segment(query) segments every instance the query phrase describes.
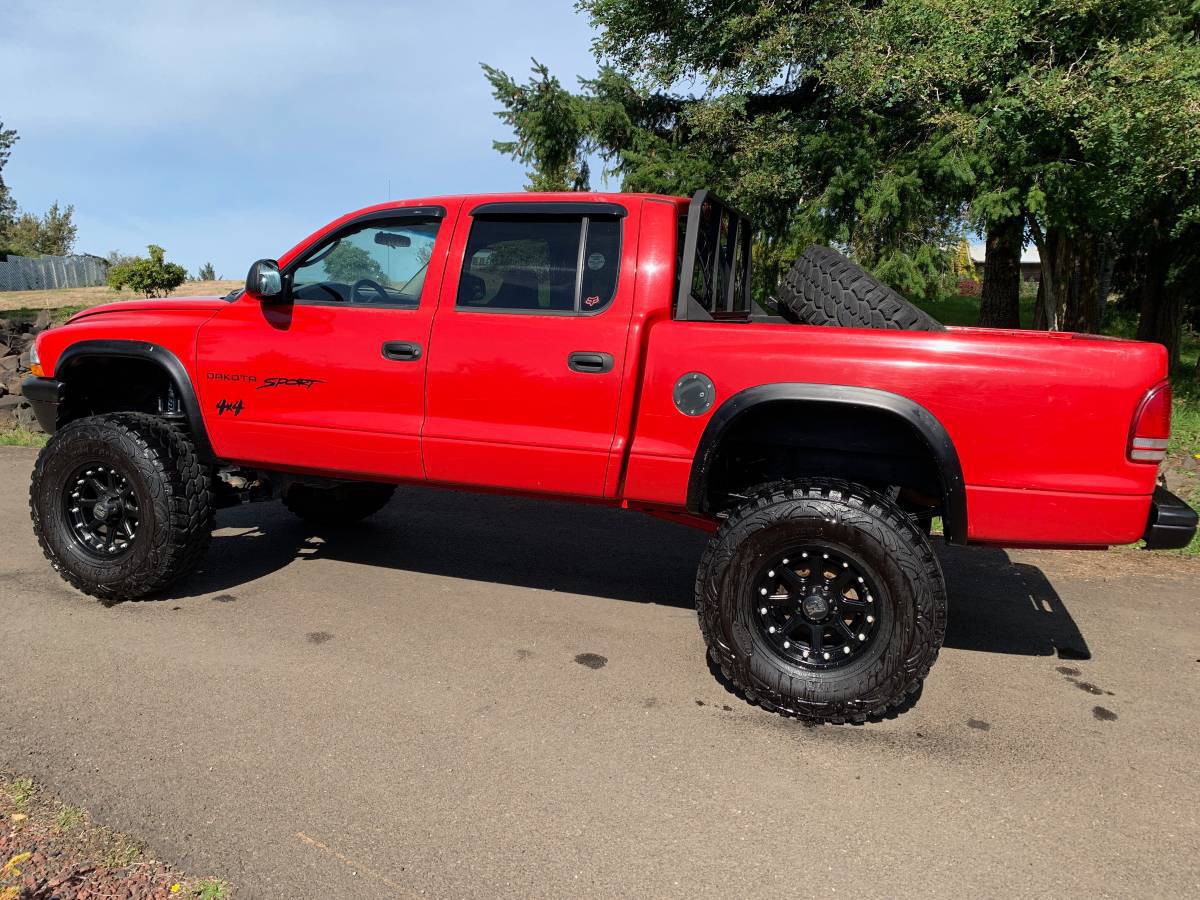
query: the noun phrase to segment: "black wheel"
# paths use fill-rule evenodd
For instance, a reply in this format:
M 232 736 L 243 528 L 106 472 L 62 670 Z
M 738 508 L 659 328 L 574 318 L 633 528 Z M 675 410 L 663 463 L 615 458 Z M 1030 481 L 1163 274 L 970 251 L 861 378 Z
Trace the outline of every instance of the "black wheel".
M 789 319 L 804 324 L 827 326 L 925 331 L 944 331 L 945 327 L 890 288 L 831 248 L 814 245 L 795 261 L 779 288 L 778 305 L 790 312 Z
M 30 493 L 30 507 L 34 530 L 46 557 L 66 581 L 85 593 L 109 602 L 139 597 L 158 591 L 195 570 L 208 547 L 213 523 L 213 499 L 210 468 L 201 462 L 188 436 L 157 417 L 135 413 L 118 413 L 75 420 L 57 432 L 40 452 L 35 465 Z
M 835 723 L 864 722 L 902 706 L 918 691 L 937 655 L 946 631 L 947 603 L 943 575 L 927 538 L 896 504 L 860 486 L 830 479 L 813 479 L 766 487 L 754 493 L 731 514 L 712 539 L 699 567 L 696 590 L 699 621 L 711 656 L 731 683 L 748 699 L 768 709 L 810 720 Z
M 314 524 L 331 525 L 344 525 L 359 521 L 377 512 L 384 507 L 394 494 L 395 485 L 364 482 L 355 482 L 323 487 L 295 483 L 282 496 L 284 506 L 301 518 Z

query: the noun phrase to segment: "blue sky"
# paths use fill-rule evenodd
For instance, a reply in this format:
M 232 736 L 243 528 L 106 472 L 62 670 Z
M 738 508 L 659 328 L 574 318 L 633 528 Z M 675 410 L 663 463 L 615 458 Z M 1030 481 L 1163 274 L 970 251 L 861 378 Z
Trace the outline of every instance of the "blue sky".
M 54 201 L 75 205 L 79 253 L 140 252 L 153 241 L 192 271 L 209 260 L 225 278 L 241 278 L 254 258 L 277 256 L 312 231 L 346 211 L 388 199 L 408 196 L 521 189 L 524 167 L 492 150 L 492 140 L 509 138 L 478 64 L 485 61 L 524 79 L 534 55 L 567 84 L 595 71 L 588 20 L 567 0 L 451 0 L 439 3 L 390 0 L 243 2 L 178 0 L 81 2 L 0 0 L 0 120 L 21 135 L 3 175 L 21 207 L 40 213 Z
M 589 23 L 569 2 L 451 0 L 447 2 L 222 2 L 69 2 L 5 0 L 0 5 L 0 120 L 21 135 L 3 175 L 20 206 L 40 213 L 53 201 L 75 204 L 79 252 L 141 252 L 153 241 L 190 270 L 209 260 L 225 278 L 242 278 L 253 259 L 278 255 L 319 226 L 346 211 L 387 199 L 389 179 L 392 197 L 521 189 L 524 167 L 492 150 L 491 141 L 509 137 L 478 64 L 484 61 L 524 78 L 534 55 L 567 83 L 594 70 Z

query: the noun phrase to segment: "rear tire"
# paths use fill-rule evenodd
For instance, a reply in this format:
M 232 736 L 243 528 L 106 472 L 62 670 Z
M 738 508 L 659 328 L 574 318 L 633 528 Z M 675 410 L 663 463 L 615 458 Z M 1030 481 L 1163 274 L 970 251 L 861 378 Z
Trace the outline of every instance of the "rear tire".
M 187 435 L 159 418 L 141 413 L 116 413 L 74 420 L 52 436 L 36 460 L 30 492 L 30 507 L 34 530 L 43 551 L 55 570 L 76 589 L 110 603 L 158 592 L 197 569 L 208 547 L 213 523 L 212 473 Z
M 866 722 L 903 707 L 916 695 L 937 656 L 946 632 L 947 600 L 942 572 L 928 540 L 897 505 L 861 486 L 837 480 L 816 478 L 763 487 L 735 509 L 711 540 L 698 569 L 696 596 L 700 625 L 712 659 L 746 699 L 783 714 L 827 723 Z
M 395 485 L 365 482 L 356 482 L 323 487 L 295 483 L 283 494 L 282 501 L 284 506 L 297 516 L 311 523 L 321 525 L 345 525 L 359 521 L 377 512 L 387 504 L 395 492 Z
M 832 249 L 815 244 L 798 258 L 779 287 L 778 306 L 791 312 L 788 318 L 809 325 L 920 331 L 944 331 L 945 327 L 883 283 Z

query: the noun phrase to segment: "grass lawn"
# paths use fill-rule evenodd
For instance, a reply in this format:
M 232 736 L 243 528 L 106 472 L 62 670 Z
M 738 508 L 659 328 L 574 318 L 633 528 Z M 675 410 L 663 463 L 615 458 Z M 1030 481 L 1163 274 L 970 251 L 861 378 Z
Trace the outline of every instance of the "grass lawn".
M 64 307 L 84 308 L 118 300 L 141 299 L 141 295 L 130 291 L 115 292 L 106 286 L 48 290 L 0 292 L 0 317 L 9 316 L 16 312 L 33 310 L 34 314 L 43 309 L 54 309 Z M 225 281 L 189 282 L 179 287 L 172 295 L 179 297 L 223 296 L 233 289 L 244 285 L 243 281 L 223 280 Z
M 974 327 L 978 325 L 980 298 L 960 295 L 955 295 L 932 300 L 915 301 L 917 305 L 944 325 Z M 1035 297 L 1023 294 L 1020 300 L 1020 310 L 1021 328 L 1033 329 Z

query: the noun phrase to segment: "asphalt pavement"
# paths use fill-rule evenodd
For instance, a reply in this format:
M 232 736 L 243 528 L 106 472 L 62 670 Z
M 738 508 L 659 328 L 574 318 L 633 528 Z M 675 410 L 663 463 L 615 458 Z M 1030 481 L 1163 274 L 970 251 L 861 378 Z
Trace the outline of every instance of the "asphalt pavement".
M 1200 891 L 1197 735 L 1200 731 L 1200 562 L 1140 552 L 1050 553 L 948 548 L 941 553 L 950 585 L 951 623 L 947 643 L 917 705 L 894 719 L 864 726 L 810 727 L 761 711 L 728 692 L 708 667 L 692 607 L 692 582 L 705 535 L 631 513 L 576 505 L 413 489 L 402 489 L 384 512 L 356 528 L 320 535 L 271 502 L 222 511 L 205 570 L 165 598 L 105 606 L 72 590 L 53 573 L 31 534 L 26 503 L 33 450 L 0 450 L 0 658 L 0 768 L 33 776 L 102 822 L 143 839 L 154 853 L 191 871 L 226 878 L 238 897 L 843 896 L 1196 896 Z

